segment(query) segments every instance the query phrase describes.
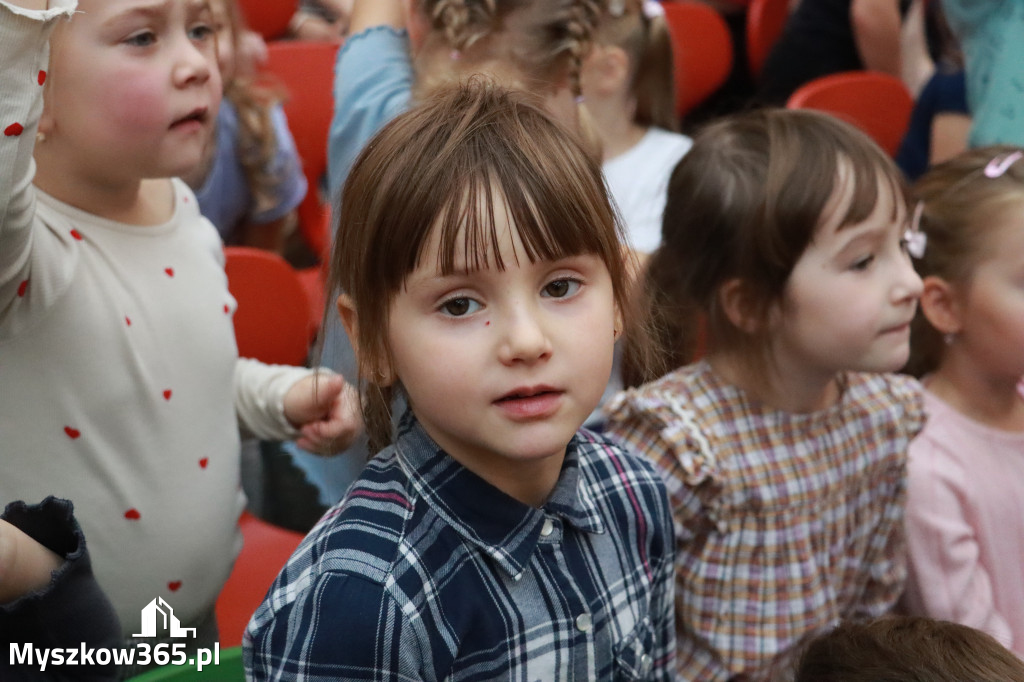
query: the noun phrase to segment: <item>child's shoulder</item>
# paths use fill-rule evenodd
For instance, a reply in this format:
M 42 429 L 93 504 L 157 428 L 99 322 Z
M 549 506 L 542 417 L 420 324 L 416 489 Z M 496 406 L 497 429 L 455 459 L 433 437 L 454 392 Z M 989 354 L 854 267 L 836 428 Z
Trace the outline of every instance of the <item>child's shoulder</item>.
M 736 403 L 739 397 L 736 389 L 723 382 L 713 371 L 706 361 L 698 362 L 678 368 L 651 382 L 622 392 L 609 402 L 605 409 L 610 425 L 615 425 L 637 420 L 665 426 L 682 421 L 698 421 L 719 411 L 722 406 Z
M 845 375 L 846 386 L 844 391 L 848 405 L 875 414 L 890 414 L 901 419 L 924 418 L 924 388 L 917 379 L 908 375 L 893 373 L 860 373 L 852 372 Z
M 589 468 L 598 479 L 618 479 L 625 475 L 640 483 L 658 486 L 662 485 L 661 480 L 652 464 L 644 458 L 638 456 L 611 435 L 582 428 L 576 433 L 576 442 L 580 460 L 583 466 Z

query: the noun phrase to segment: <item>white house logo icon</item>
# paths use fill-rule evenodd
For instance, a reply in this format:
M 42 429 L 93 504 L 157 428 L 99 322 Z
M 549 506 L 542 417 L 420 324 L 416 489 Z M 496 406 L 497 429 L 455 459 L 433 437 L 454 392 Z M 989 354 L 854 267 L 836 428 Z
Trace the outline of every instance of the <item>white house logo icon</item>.
M 141 610 L 142 633 L 133 634 L 133 637 L 157 637 L 158 629 L 167 632 L 171 638 L 196 637 L 196 628 L 185 628 L 181 627 L 179 619 L 174 616 L 172 607 L 161 597 L 157 597 Z M 163 625 L 158 628 L 158 619 Z

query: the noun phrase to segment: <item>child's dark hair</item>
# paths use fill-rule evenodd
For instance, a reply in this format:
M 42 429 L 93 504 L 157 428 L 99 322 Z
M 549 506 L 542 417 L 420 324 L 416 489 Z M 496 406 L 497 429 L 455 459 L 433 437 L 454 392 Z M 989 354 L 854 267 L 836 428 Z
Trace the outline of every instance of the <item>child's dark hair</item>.
M 846 622 L 827 633 L 814 638 L 806 645 L 797 668 L 794 682 L 1024 682 L 1024 663 L 988 634 L 964 625 L 921 617 L 889 617 L 865 623 Z
M 493 213 L 506 203 L 511 223 L 519 233 L 525 252 L 516 256 L 534 262 L 582 254 L 597 254 L 609 270 L 619 308 L 628 317 L 628 266 L 620 243 L 621 233 L 606 194 L 600 168 L 573 134 L 548 117 L 527 93 L 513 93 L 482 77 L 474 77 L 465 83 L 440 90 L 415 109 L 394 119 L 368 144 L 356 162 L 343 189 L 328 291 L 343 291 L 351 298 L 359 324 L 353 343 L 357 349 L 365 419 L 372 453 L 390 443 L 392 385 L 383 378 L 391 365 L 388 337 L 390 303 L 409 275 L 425 259 L 436 258 L 442 272 L 451 273 L 462 250 L 471 269 L 490 266 L 503 269 Z M 440 253 L 427 255 L 423 250 L 433 230 L 440 230 Z
M 650 15 L 645 10 L 645 0 L 608 0 L 608 9 L 597 33 L 596 42 L 615 45 L 623 49 L 630 59 L 630 75 L 631 91 L 636 99 L 635 123 L 643 127 L 655 127 L 678 132 L 679 122 L 675 106 L 676 93 L 672 44 L 667 22 L 663 15 Z
M 894 192 L 894 211 L 907 211 L 908 197 L 903 177 L 888 155 L 860 130 L 827 114 L 806 110 L 762 109 L 726 117 L 703 128 L 670 177 L 662 230 L 662 245 L 649 259 L 638 306 L 654 333 L 661 354 L 657 362 L 643 362 L 635 356 L 627 337 L 622 376 L 627 386 L 647 382 L 692 360 L 697 328 L 702 315 L 706 320 L 709 347 L 738 350 L 752 376 L 764 378 L 767 342 L 766 324 L 771 307 L 782 299 L 789 276 L 825 218 L 831 200 L 846 184 L 852 184 L 852 196 L 838 224 L 853 225 L 865 220 L 874 210 L 881 186 Z M 754 331 L 743 331 L 731 323 L 720 305 L 720 288 L 731 279 L 741 282 L 747 310 L 759 323 Z
M 931 169 L 913 185 L 913 197 L 918 200 L 919 226 L 926 238 L 925 255 L 915 264 L 921 278 L 933 276 L 959 286 L 967 286 L 982 255 L 985 236 L 993 218 L 1010 204 L 1024 201 L 1024 159 L 1012 161 L 995 177 L 990 165 L 1006 161 L 1014 154 L 1023 150 L 1009 146 L 991 146 L 967 151 Z M 918 378 L 935 370 L 941 362 L 945 346 L 942 334 L 932 327 L 919 307 L 912 326 L 910 358 L 905 370 Z

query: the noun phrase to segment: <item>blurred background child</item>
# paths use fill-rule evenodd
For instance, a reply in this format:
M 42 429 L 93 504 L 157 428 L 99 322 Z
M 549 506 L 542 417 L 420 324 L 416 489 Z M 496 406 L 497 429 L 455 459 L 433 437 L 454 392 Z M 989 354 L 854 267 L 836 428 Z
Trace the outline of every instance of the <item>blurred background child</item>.
M 202 161 L 183 176 L 195 192 L 203 215 L 213 222 L 225 243 L 258 247 L 278 252 L 283 250 L 285 240 L 297 224 L 296 209 L 305 196 L 307 185 L 286 118 L 276 92 L 255 79 L 255 56 L 245 47 L 253 34 L 244 26 L 237 0 L 211 0 L 210 5 L 217 38 L 217 60 L 224 86 L 224 94 L 217 116 L 214 137 L 206 148 Z
M 924 278 L 924 292 L 913 335 L 913 353 L 908 370 L 923 378 L 928 423 L 910 448 L 907 532 L 911 569 L 906 602 L 912 613 L 950 620 L 981 629 L 1024 658 L 1024 501 L 1024 261 L 1024 151 L 1010 146 L 974 149 L 932 169 L 914 187 L 919 202 L 921 231 L 927 239 L 919 270 Z
M 644 310 L 656 326 L 694 324 L 693 317 L 672 323 L 665 315 L 696 306 L 707 319 L 710 350 L 705 358 L 681 368 L 664 367 L 682 356 L 677 348 L 666 352 L 661 366 L 631 361 L 631 345 L 626 345 L 627 380 L 652 382 L 622 394 L 609 405 L 608 431 L 633 450 L 651 459 L 665 478 L 674 512 L 677 547 L 676 613 L 679 675 L 684 679 L 762 679 L 773 666 L 787 667 L 786 656 L 806 635 L 827 629 L 842 619 L 877 617 L 889 611 L 903 590 L 906 554 L 902 538 L 906 448 L 923 423 L 920 389 L 912 379 L 891 374 L 908 360 L 910 324 L 922 286 L 905 250 L 908 210 L 902 177 L 890 158 L 860 131 L 828 115 L 809 111 L 763 110 L 724 119 L 703 129 L 670 180 L 662 244 L 648 262 Z
M 584 62 L 581 81 L 587 111 L 591 114 L 603 155 L 603 171 L 611 194 L 624 220 L 631 247 L 643 253 L 654 252 L 661 240 L 661 225 L 669 177 L 673 168 L 693 143 L 689 138 L 678 133 L 678 121 L 675 110 L 675 87 L 671 39 L 661 6 L 653 0 L 612 0 L 595 36 L 595 45 Z

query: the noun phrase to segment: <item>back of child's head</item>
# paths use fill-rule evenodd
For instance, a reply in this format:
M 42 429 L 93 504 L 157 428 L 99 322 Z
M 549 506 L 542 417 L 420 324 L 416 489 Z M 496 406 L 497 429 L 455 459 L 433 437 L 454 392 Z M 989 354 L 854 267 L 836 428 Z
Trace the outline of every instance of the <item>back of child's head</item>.
M 893 191 L 896 212 L 907 206 L 905 182 L 891 159 L 869 137 L 851 125 L 823 113 L 806 110 L 761 109 L 728 116 L 704 127 L 671 175 L 662 229 L 662 244 L 649 259 L 639 308 L 659 337 L 662 361 L 640 366 L 627 346 L 623 376 L 628 386 L 648 381 L 692 359 L 699 316 L 706 318 L 709 349 L 736 352 L 754 374 L 762 376 L 766 361 L 766 326 L 772 306 L 781 302 L 790 274 L 826 219 L 835 221 L 834 210 L 844 210 L 836 224 L 844 226 L 860 223 L 873 212 L 881 191 Z M 722 287 L 732 279 L 741 282 L 747 315 L 759 323 L 741 330 L 725 315 L 720 296 Z M 847 192 L 851 196 L 844 206 L 837 205 L 836 198 Z
M 592 253 L 601 257 L 610 273 L 619 309 L 627 314 L 627 267 L 614 214 L 605 192 L 600 168 L 574 135 L 545 114 L 529 95 L 504 89 L 485 77 L 474 77 L 465 83 L 442 88 L 417 107 L 393 120 L 362 150 L 343 188 L 328 291 L 340 290 L 349 296 L 359 322 L 354 340 L 359 360 L 360 380 L 364 390 L 364 412 L 373 452 L 390 442 L 391 381 L 382 379 L 382 368 L 389 367 L 389 306 L 409 276 L 421 263 L 436 264 L 444 274 L 454 273 L 462 254 L 469 270 L 510 267 L 501 260 L 495 212 L 508 210 L 509 223 L 519 233 L 525 251 L 516 257 L 534 262 Z M 439 253 L 424 252 L 434 232 L 439 231 Z
M 865 623 L 844 622 L 831 631 L 814 639 L 806 646 L 797 668 L 794 682 L 1024 682 L 1024 663 L 988 634 L 964 625 L 920 617 L 892 617 Z
M 495 72 L 505 72 L 523 88 L 545 92 L 566 81 L 575 95 L 579 93 L 579 76 L 582 60 L 590 46 L 606 0 L 417 0 L 418 8 L 429 22 L 430 29 L 423 52 L 430 60 L 429 74 L 420 73 L 421 91 L 428 92 L 440 82 L 465 75 L 487 64 L 495 65 Z M 438 62 L 448 68 L 437 68 Z
M 643 127 L 655 127 L 675 131 L 680 127 L 675 108 L 675 86 L 672 44 L 664 11 L 656 0 L 609 0 L 605 16 L 597 31 L 596 42 L 620 47 L 630 59 L 630 91 L 636 102 L 634 122 Z
M 278 142 L 271 114 L 271 108 L 282 99 L 282 89 L 266 76 L 257 77 L 255 64 L 248 63 L 252 59 L 243 46 L 244 37 L 250 32 L 237 0 L 212 0 L 210 4 L 218 42 L 218 60 L 224 84 L 224 97 L 236 110 L 239 161 L 254 201 L 253 212 L 257 213 L 273 206 L 276 201 L 275 192 L 280 182 L 273 165 L 278 151 Z
M 1014 204 L 1024 206 L 1024 151 L 1011 146 L 993 146 L 970 150 L 932 168 L 915 183 L 912 194 L 918 202 L 915 210 L 920 228 L 926 239 L 923 257 L 915 264 L 922 278 L 932 276 L 961 287 L 969 285 L 978 264 L 986 254 L 986 236 L 997 214 Z M 941 361 L 944 347 L 943 335 L 931 326 L 924 314 L 919 310 L 912 327 L 910 360 L 905 370 L 918 377 L 935 370 Z

